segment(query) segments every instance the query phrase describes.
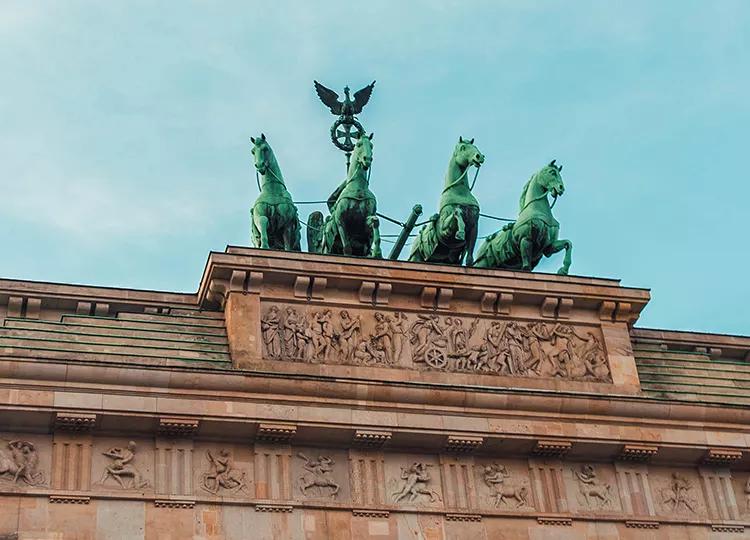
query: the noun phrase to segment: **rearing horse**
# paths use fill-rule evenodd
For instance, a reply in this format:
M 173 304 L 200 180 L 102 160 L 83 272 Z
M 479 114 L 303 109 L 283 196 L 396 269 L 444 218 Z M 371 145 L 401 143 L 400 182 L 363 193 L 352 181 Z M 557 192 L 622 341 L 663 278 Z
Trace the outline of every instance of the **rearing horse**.
M 327 200 L 331 214 L 325 222 L 321 249 L 323 253 L 363 256 L 377 258 L 382 257 L 379 227 L 379 221 L 376 215 L 377 205 L 375 195 L 369 190 L 369 174 L 373 159 L 372 135 L 359 137 L 355 145 L 346 178 Z M 322 216 L 314 212 L 318 216 L 311 215 L 309 223 L 319 224 L 322 220 Z
M 260 185 L 260 193 L 251 210 L 252 232 L 254 246 L 266 249 L 277 249 L 289 251 L 300 251 L 300 228 L 297 209 L 293 203 L 291 195 L 287 190 L 276 158 L 263 133 L 260 138 L 251 137 L 252 149 L 256 169 L 262 178 Z
M 548 197 L 549 193 L 556 199 L 563 194 L 565 189 L 561 174 L 562 166 L 556 166 L 554 161 L 533 175 L 523 188 L 520 200 L 520 211 L 517 221 L 509 224 L 486 238 L 478 251 L 475 266 L 526 270 L 530 271 L 537 265 L 542 256 L 549 257 L 553 254 L 565 249 L 564 263 L 557 273 L 563 275 L 567 275 L 571 264 L 572 244 L 569 240 L 558 240 L 559 222 L 553 217 Z
M 449 162 L 439 206 L 439 213 L 432 216 L 430 220 L 420 231 L 414 243 L 409 260 L 419 262 L 434 262 L 460 265 L 465 255 L 467 266 L 473 265 L 473 252 L 477 236 L 479 213 L 479 203 L 472 193 L 467 176 L 471 165 L 479 168 L 484 161 L 484 156 L 474 144 L 474 139 L 466 140 L 460 137 Z

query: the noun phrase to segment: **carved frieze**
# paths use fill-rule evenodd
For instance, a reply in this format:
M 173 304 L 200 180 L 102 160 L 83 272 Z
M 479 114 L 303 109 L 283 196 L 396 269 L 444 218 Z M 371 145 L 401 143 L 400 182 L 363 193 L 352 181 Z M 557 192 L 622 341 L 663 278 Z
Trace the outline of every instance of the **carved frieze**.
M 266 359 L 311 363 L 358 365 L 525 377 L 546 377 L 585 381 L 611 382 L 611 376 L 602 341 L 593 331 L 566 324 L 540 321 L 528 323 L 511 320 L 446 316 L 435 314 L 320 308 L 273 304 L 264 307 L 261 322 L 261 335 Z

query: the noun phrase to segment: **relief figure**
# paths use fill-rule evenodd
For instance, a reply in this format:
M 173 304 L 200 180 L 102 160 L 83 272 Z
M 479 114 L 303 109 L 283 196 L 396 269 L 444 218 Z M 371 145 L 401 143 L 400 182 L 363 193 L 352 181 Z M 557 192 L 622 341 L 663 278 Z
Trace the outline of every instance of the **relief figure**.
M 119 447 L 113 447 L 102 454 L 111 459 L 110 465 L 106 466 L 102 477 L 99 483 L 103 485 L 107 479 L 112 478 L 123 489 L 139 489 L 148 487 L 149 482 L 143 479 L 142 475 L 133 463 L 135 458 L 136 443 L 131 440 L 125 448 Z
M 693 492 L 693 485 L 687 478 L 677 473 L 672 473 L 670 486 L 660 490 L 662 506 L 667 507 L 669 504 L 669 509 L 672 513 L 687 510 L 692 513 L 697 513 L 697 502 Z
M 347 310 L 341 310 L 340 315 L 340 324 L 341 330 L 339 336 L 342 358 L 345 361 L 349 361 L 353 358 L 353 354 L 361 334 L 361 320 L 359 316 L 352 317 Z
M 221 449 L 217 455 L 212 454 L 211 450 L 206 450 L 206 456 L 209 463 L 210 470 L 202 474 L 201 483 L 201 487 L 206 491 L 215 495 L 222 489 L 229 490 L 235 492 L 243 491 L 248 492 L 245 477 L 245 472 L 235 468 L 230 455 L 226 449 Z
M 39 458 L 35 447 L 31 442 L 25 441 L 13 440 L 6 443 L 7 451 L 0 450 L 0 476 L 11 480 L 16 485 L 19 479 L 31 486 L 39 486 L 45 482 L 45 478 L 43 473 L 37 470 Z
M 315 487 L 320 497 L 326 487 L 331 489 L 329 496 L 334 499 L 340 490 L 340 486 L 333 478 L 331 474 L 333 470 L 332 466 L 335 462 L 330 457 L 324 456 L 320 456 L 316 459 L 308 458 L 304 453 L 298 453 L 298 456 L 305 461 L 303 467 L 307 472 L 302 474 L 298 479 L 299 489 L 304 496 L 309 496 L 308 490 Z
M 483 466 L 483 476 L 485 484 L 490 488 L 495 507 L 497 507 L 501 504 L 509 504 L 511 500 L 515 500 L 515 507 L 518 508 L 529 505 L 527 497 L 528 493 L 528 489 L 526 486 L 511 482 L 508 480 L 510 476 L 505 466 L 497 464 Z
M 608 506 L 612 500 L 611 485 L 600 481 L 597 477 L 594 467 L 590 465 L 582 465 L 580 471 L 573 471 L 577 479 L 580 494 L 586 506 L 590 508 L 602 508 Z
M 415 502 L 420 496 L 424 495 L 429 497 L 431 502 L 439 501 L 440 497 L 436 492 L 428 487 L 431 477 L 427 469 L 430 465 L 420 462 L 415 462 L 407 467 L 401 467 L 401 476 L 402 484 L 400 488 L 392 494 L 394 502 L 397 503 L 408 497 L 408 502 Z
M 268 356 L 273 359 L 281 357 L 281 342 L 279 308 L 273 304 L 268 311 L 265 317 L 261 319 L 261 332 Z

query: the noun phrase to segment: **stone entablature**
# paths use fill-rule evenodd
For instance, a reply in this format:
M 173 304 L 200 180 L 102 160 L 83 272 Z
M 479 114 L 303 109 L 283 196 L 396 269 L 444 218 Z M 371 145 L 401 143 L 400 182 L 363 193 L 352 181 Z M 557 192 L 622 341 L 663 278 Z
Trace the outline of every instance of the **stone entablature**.
M 262 538 L 330 538 L 334 522 L 355 537 L 399 538 L 416 529 L 429 538 L 480 538 L 540 528 L 549 534 L 608 535 L 614 538 L 639 538 L 640 529 L 661 529 L 658 534 L 736 534 L 750 526 L 750 438 L 750 408 L 730 401 L 705 406 L 703 396 L 743 392 L 743 360 L 750 338 L 632 329 L 632 324 L 648 299 L 647 290 L 621 288 L 616 281 L 229 248 L 210 256 L 198 294 L 192 295 L 0 281 L 0 490 L 0 538 L 7 520 L 21 531 L 35 531 L 33 517 L 56 523 L 46 530 L 60 532 L 72 521 L 87 524 L 114 514 L 153 532 L 161 521 L 178 537 L 244 538 L 250 528 Z M 686 398 L 682 390 L 698 368 L 713 378 L 704 394 Z

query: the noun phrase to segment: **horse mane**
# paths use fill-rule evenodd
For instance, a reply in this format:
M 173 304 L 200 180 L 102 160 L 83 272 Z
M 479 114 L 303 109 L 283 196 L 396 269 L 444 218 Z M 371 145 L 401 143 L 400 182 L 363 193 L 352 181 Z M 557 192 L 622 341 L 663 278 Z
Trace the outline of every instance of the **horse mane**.
M 525 205 L 525 198 L 531 183 L 534 179 L 538 173 L 534 173 L 524 186 L 521 193 L 519 201 L 519 204 L 520 210 L 523 210 Z

